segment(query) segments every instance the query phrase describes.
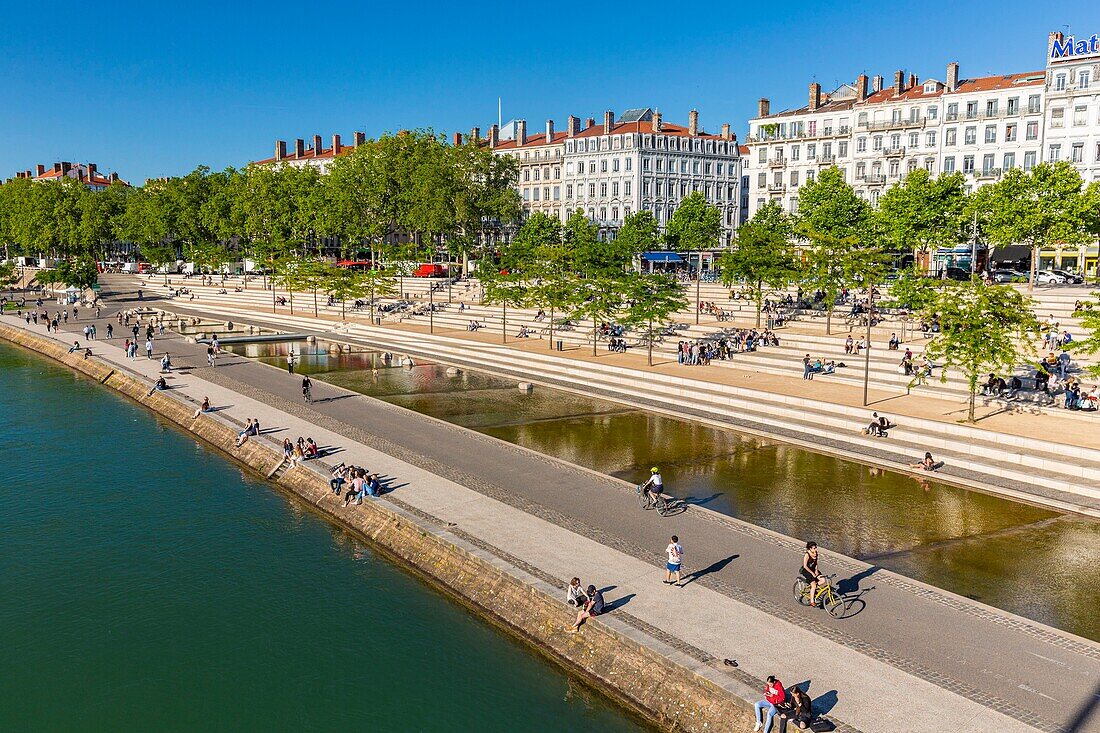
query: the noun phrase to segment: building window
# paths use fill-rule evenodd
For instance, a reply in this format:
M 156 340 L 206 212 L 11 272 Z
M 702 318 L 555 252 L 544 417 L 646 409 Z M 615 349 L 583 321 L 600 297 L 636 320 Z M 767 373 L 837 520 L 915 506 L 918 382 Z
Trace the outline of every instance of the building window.
M 1038 121 L 1027 122 L 1025 134 L 1025 139 L 1029 141 L 1037 140 L 1038 134 Z
M 651 168 L 651 158 L 643 158 L 643 171 L 649 171 Z M 766 155 L 766 149 L 761 149 L 762 154 Z M 762 158 L 761 162 L 764 162 Z
M 902 111 L 899 109 L 892 109 L 891 112 L 891 119 L 892 123 L 900 123 L 902 118 Z
M 561 178 L 561 170 L 560 166 L 555 166 L 553 169 L 553 176 L 556 180 Z
M 944 174 L 949 174 L 955 172 L 955 160 L 954 156 L 949 156 L 944 159 L 943 170 Z
M 766 173 L 758 173 L 758 188 L 765 188 L 767 184 L 766 181 Z
M 629 172 L 630 171 L 632 171 L 632 158 L 627 158 L 625 161 L 625 170 Z
M 1023 171 L 1030 171 L 1035 165 L 1037 156 L 1036 152 L 1032 151 L 1024 153 L 1023 166 Z
M 685 160 L 681 160 L 680 163 L 680 172 L 683 173 L 687 173 L 688 168 L 687 167 L 687 161 Z
M 967 174 L 973 174 L 975 167 L 975 159 L 973 155 L 969 155 L 963 157 L 963 172 Z
M 596 183 L 588 183 L 588 198 L 594 198 L 596 194 Z
M 976 144 L 976 127 L 971 126 L 964 129 L 964 144 L 971 145 Z
M 524 201 L 529 201 L 530 199 L 530 190 L 524 187 L 523 192 L 523 197 Z
M 1078 89 L 1083 90 L 1089 89 L 1090 83 L 1090 72 L 1087 70 L 1078 71 Z
M 983 157 L 983 173 L 987 174 L 991 173 L 994 167 L 995 163 L 995 154 L 985 154 Z
M 600 196 L 604 199 L 607 195 L 608 190 L 606 182 L 600 182 Z
M 899 162 L 895 160 L 891 160 L 889 164 L 889 175 L 892 177 L 898 177 L 900 170 Z
M 985 127 L 985 139 L 984 137 L 986 143 L 996 143 L 996 133 L 997 129 L 995 125 L 990 125 Z
M 615 158 L 612 162 L 612 172 L 620 172 L 620 158 Z
M 816 160 L 816 144 L 807 144 L 807 160 Z
M 967 119 L 973 119 L 977 117 L 978 103 L 977 101 L 971 101 L 966 103 L 966 115 Z
M 1061 150 L 1061 144 L 1051 144 L 1048 149 L 1048 162 L 1057 162 L 1060 160 Z
M 918 147 L 919 143 L 919 132 L 911 132 L 909 135 L 909 146 L 914 148 Z
M 553 186 L 553 200 L 556 201 L 560 200 L 560 186 Z
M 958 103 L 949 103 L 946 108 L 946 121 L 953 121 L 958 119 Z
M 988 100 L 986 107 L 986 117 L 995 117 L 997 113 L 998 107 L 997 100 Z
M 914 159 L 910 159 L 907 164 L 907 173 L 911 173 L 916 170 L 917 166 L 917 161 Z
M 1028 113 L 1033 114 L 1041 112 L 1041 96 L 1036 94 L 1037 95 L 1030 95 L 1028 105 Z
M 838 144 L 838 157 L 845 158 L 848 156 L 848 141 L 840 141 Z
M 1015 142 L 1017 138 L 1017 126 L 1014 122 L 1013 124 L 1006 125 L 1005 134 L 1005 142 Z
M 1087 125 L 1087 105 L 1078 105 L 1074 107 L 1073 121 L 1072 123 L 1074 127 Z
M 530 175 L 531 172 L 530 169 L 524 169 L 524 180 L 525 182 L 529 182 L 531 178 Z
M 1051 109 L 1051 128 L 1064 128 L 1064 108 L 1057 107 Z
M 900 134 L 892 134 L 890 140 L 890 149 L 896 149 L 900 148 L 901 144 L 901 138 Z
M 811 170 L 810 170 L 808 171 L 807 172 L 807 182 L 813 182 L 815 179 L 815 171 Z
M 950 128 L 945 131 L 945 145 L 950 146 L 955 146 L 957 142 L 957 128 Z
M 1015 166 L 1015 153 L 1005 153 L 1003 158 L 1003 162 L 1002 169 L 1005 171 L 1013 169 Z
M 866 144 L 867 140 L 866 137 L 858 137 L 857 140 L 857 152 L 861 153 L 866 151 Z
M 600 162 L 600 171 L 605 174 L 608 170 L 608 163 L 607 159 L 602 159 Z
M 572 200 L 573 196 L 573 184 L 566 184 L 565 191 L 565 196 L 566 200 Z
M 632 182 L 628 180 L 624 182 L 624 196 L 632 196 Z
M 929 120 L 938 120 L 938 107 L 932 104 L 927 111 L 927 115 Z
M 799 171 L 791 171 L 790 176 L 790 184 L 792 188 L 799 185 Z
M 936 131 L 930 131 L 926 133 L 926 147 L 934 147 L 936 144 Z
M 1066 88 L 1066 74 L 1060 72 L 1060 74 L 1055 75 L 1054 91 L 1064 91 Z
M 589 174 L 596 174 L 596 161 L 592 160 L 594 161 L 589 161 Z M 606 161 L 602 161 L 604 162 L 605 169 L 606 171 Z
M 541 180 L 541 169 L 535 167 L 534 172 L 534 180 L 537 181 Z
M 925 158 L 925 169 L 930 173 L 934 173 L 935 159 L 933 158 Z
M 1084 143 L 1076 143 L 1072 145 L 1071 152 L 1071 162 L 1075 163 L 1079 163 L 1083 162 L 1083 155 Z
M 618 197 L 620 193 L 620 183 L 616 181 L 612 183 L 612 196 Z
M 1012 97 L 1007 100 L 1007 115 L 1012 116 L 1019 114 L 1019 97 Z

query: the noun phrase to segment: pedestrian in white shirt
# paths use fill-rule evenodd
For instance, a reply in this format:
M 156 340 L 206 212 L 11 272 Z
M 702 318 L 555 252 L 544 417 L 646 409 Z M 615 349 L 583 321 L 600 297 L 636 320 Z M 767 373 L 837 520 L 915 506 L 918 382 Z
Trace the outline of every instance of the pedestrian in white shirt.
M 666 548 L 667 561 L 666 566 L 666 578 L 665 583 L 675 585 L 682 587 L 680 584 L 681 578 L 681 568 L 684 552 L 683 548 L 679 543 L 678 536 L 672 535 L 670 544 Z

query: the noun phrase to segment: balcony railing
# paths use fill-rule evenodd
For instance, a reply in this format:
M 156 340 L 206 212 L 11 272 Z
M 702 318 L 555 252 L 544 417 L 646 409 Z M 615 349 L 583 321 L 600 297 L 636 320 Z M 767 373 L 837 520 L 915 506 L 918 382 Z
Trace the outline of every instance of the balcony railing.
M 1002 176 L 1002 171 L 999 167 L 994 169 L 984 169 L 975 172 L 976 178 L 980 180 L 989 180 L 998 179 Z
M 892 147 L 885 148 L 883 152 L 886 157 L 899 157 L 905 155 L 905 147 L 896 146 Z
M 772 183 L 768 185 L 768 193 L 784 193 L 786 189 L 786 185 L 781 183 Z
M 768 160 L 768 168 L 783 168 L 786 164 L 786 158 L 780 157 L 773 157 Z
M 822 155 L 817 161 L 817 165 L 828 166 L 835 164 L 836 156 L 831 154 L 830 154 L 828 155 Z
M 904 129 L 918 127 L 924 127 L 928 119 L 923 117 L 909 118 L 885 121 L 879 121 L 865 122 L 861 126 L 868 131 L 877 131 L 893 129 Z
M 869 174 L 863 176 L 861 180 L 866 184 L 871 185 L 880 185 L 884 184 L 886 180 L 886 176 L 882 174 Z

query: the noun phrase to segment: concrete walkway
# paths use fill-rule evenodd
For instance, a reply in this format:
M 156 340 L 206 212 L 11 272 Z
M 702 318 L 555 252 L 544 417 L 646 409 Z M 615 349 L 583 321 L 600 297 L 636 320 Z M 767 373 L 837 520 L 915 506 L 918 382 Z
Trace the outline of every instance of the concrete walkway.
M 1100 646 L 841 556 L 823 553 L 823 570 L 839 573 L 853 593 L 866 590 L 862 612 L 838 621 L 794 603 L 789 590 L 800 561 L 800 542 L 697 507 L 666 520 L 638 508 L 630 485 L 358 394 L 316 382 L 314 406 L 302 405 L 298 379 L 272 367 L 229 356 L 213 371 L 205 366 L 205 349 L 173 338 L 157 341 L 157 358 L 167 347 L 175 364 L 194 367 L 171 376 L 172 393 L 197 401 L 207 395 L 231 419 L 259 418 L 274 440 L 303 435 L 340 450 L 332 459 L 358 463 L 392 477 L 390 501 L 449 524 L 456 536 L 481 543 L 504 562 L 560 584 L 575 574 L 606 589 L 616 609 L 610 620 L 623 622 L 739 691 L 758 687 L 761 678 L 774 673 L 789 684 L 810 681 L 809 693 L 835 717 L 859 730 L 1063 730 L 1076 711 L 1100 693 Z M 683 590 L 662 585 L 661 553 L 671 533 L 679 534 L 687 552 L 686 571 L 692 581 Z M 119 340 L 92 343 L 93 353 L 154 381 L 160 362 L 124 359 Z M 731 674 L 717 660 L 736 657 L 742 666 Z M 70 344 L 74 336 L 66 332 L 57 339 Z M 1098 721 L 1078 730 L 1100 730 Z M 71 333 L 83 322 L 67 324 Z

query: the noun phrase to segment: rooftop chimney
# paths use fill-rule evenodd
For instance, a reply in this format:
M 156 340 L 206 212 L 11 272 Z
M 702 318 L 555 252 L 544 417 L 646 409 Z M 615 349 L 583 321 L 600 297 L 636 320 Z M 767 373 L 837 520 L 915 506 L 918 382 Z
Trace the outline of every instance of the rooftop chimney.
M 721 127 L 721 138 L 724 140 L 730 140 L 731 138 L 730 126 L 729 123 L 723 123 Z
M 304 155 L 304 140 L 299 138 L 300 139 L 296 139 L 295 148 L 295 158 L 302 158 Z
M 62 168 L 61 167 L 61 163 L 59 162 L 55 162 L 52 167 L 53 172 L 61 172 Z
M 652 130 L 656 133 L 661 132 L 662 128 L 662 116 L 660 112 L 654 112 L 652 120 Z
M 865 74 L 861 74 L 857 79 L 856 85 L 857 99 L 859 102 L 865 101 L 868 95 L 868 76 Z
M 821 104 L 821 87 L 819 83 L 814 82 L 809 85 L 809 98 L 808 107 L 810 111 L 817 110 Z
M 62 175 L 66 175 L 71 171 L 72 166 L 70 162 L 63 161 L 61 164 L 61 171 Z
M 517 146 L 523 146 L 526 142 L 526 120 L 518 120 L 516 124 L 515 142 Z
M 332 134 L 332 151 L 334 157 L 341 154 L 342 150 L 341 134 Z
M 692 109 L 689 113 L 689 124 L 688 131 L 690 136 L 695 136 L 699 134 L 698 121 L 698 110 Z
M 323 149 L 322 142 L 322 136 L 314 134 L 313 139 L 313 145 L 314 157 L 319 156 Z
M 357 147 L 364 144 L 366 139 L 365 133 L 357 131 L 356 130 L 353 134 L 354 145 Z
M 87 169 L 87 177 L 89 180 L 93 180 L 97 171 L 97 164 L 93 163 L 88 163 L 86 167 Z
M 758 117 L 765 117 L 769 116 L 770 112 L 770 101 L 766 98 L 760 98 L 758 101 Z
M 876 93 L 882 91 L 883 87 L 883 83 L 884 79 L 881 75 L 876 75 L 872 77 L 872 82 L 871 89 L 872 93 Z
M 905 74 L 903 70 L 898 70 L 895 72 L 894 83 L 894 96 L 900 96 L 905 90 Z
M 946 90 L 949 92 L 954 92 L 958 89 L 959 75 L 959 62 L 952 62 L 948 64 L 946 80 Z
M 470 138 L 473 142 L 478 143 L 480 142 L 480 128 L 476 126 L 471 128 Z
M 498 145 L 499 133 L 499 126 L 495 124 L 489 128 L 488 139 L 488 144 L 491 149 L 496 147 Z
M 919 79 L 916 74 L 910 73 L 908 78 L 907 89 L 913 89 L 918 85 Z
M 569 115 L 567 119 L 567 137 L 574 137 L 579 131 L 579 126 L 580 122 L 579 118 L 573 115 Z
M 109 176 L 110 183 L 111 182 L 117 182 L 119 179 L 117 172 L 111 172 Z
M 586 118 L 584 129 L 589 129 L 593 127 L 595 123 L 595 119 L 591 117 Z
M 462 144 L 462 134 L 458 132 L 454 132 L 453 137 L 453 145 L 456 147 L 460 147 Z
M 275 160 L 279 161 L 283 160 L 286 156 L 286 151 L 287 149 L 286 142 L 281 140 L 276 140 L 275 145 Z
M 36 176 L 42 176 L 45 172 L 45 168 L 44 164 L 36 164 Z
M 609 110 L 604 112 L 603 130 L 604 134 L 611 134 L 614 123 L 614 113 Z
M 548 119 L 546 122 L 546 143 L 552 143 L 554 136 L 554 123 L 552 119 Z

